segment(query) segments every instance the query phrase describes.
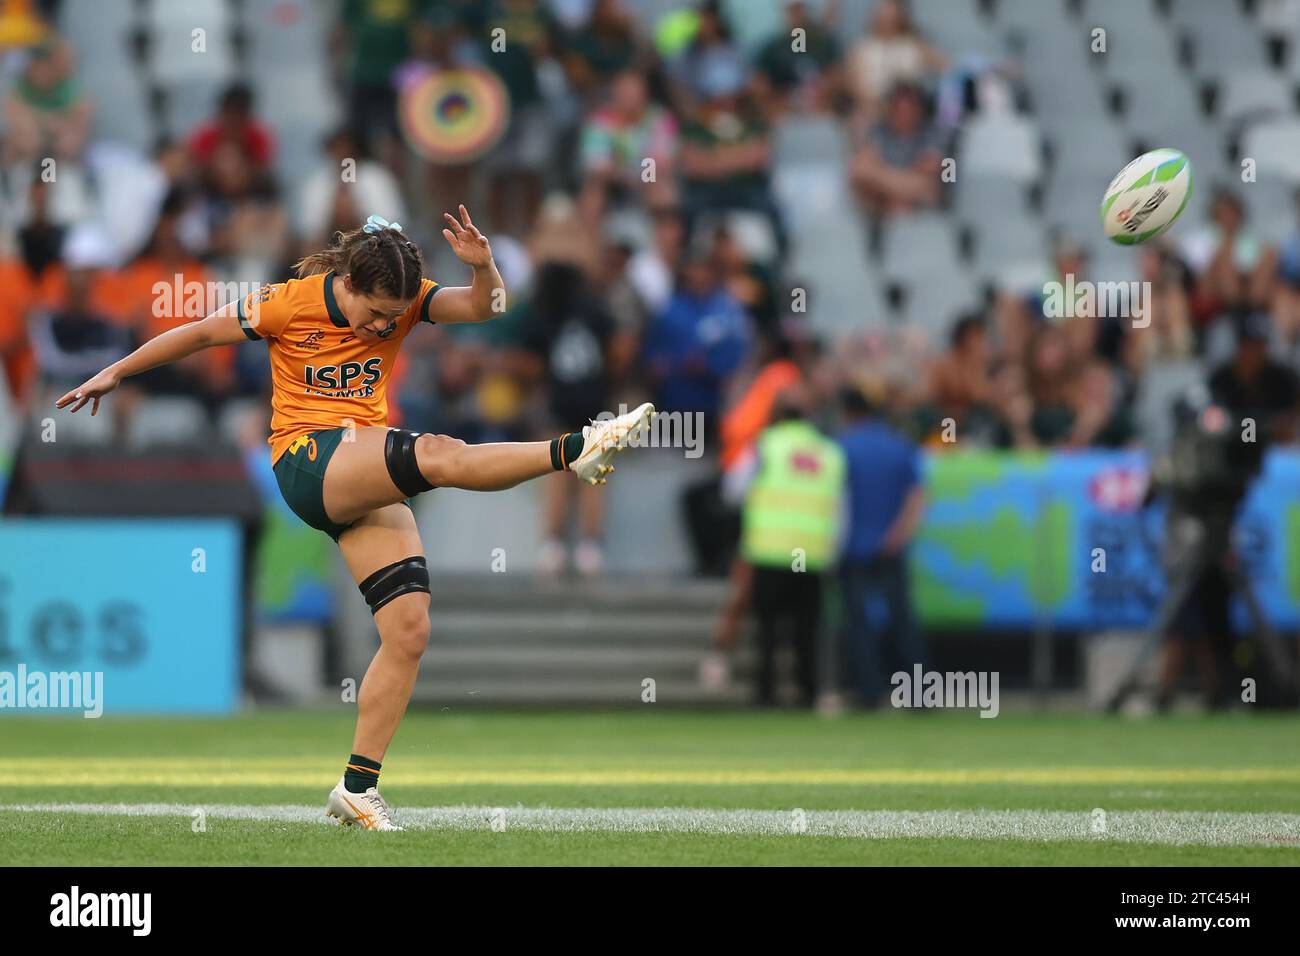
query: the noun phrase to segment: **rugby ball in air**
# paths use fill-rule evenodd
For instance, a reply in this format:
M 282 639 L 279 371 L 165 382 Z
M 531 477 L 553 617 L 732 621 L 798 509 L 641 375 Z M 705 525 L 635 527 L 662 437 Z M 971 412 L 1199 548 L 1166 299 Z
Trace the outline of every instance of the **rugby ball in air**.
M 1186 155 L 1176 149 L 1162 148 L 1146 153 L 1129 162 L 1114 178 L 1106 189 L 1100 209 L 1100 217 L 1105 235 L 1114 242 L 1126 245 L 1141 243 L 1165 232 L 1180 215 L 1192 193 L 1193 183 L 1193 169 Z

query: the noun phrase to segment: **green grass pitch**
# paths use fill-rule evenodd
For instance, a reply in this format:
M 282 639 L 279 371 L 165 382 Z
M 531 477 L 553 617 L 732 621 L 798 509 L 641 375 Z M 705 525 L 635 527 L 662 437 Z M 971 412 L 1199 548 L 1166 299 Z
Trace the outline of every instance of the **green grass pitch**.
M 793 713 L 695 713 L 639 705 L 636 709 L 585 712 L 444 710 L 410 713 L 384 763 L 383 790 L 406 832 L 376 835 L 332 826 L 321 815 L 326 794 L 340 774 L 351 744 L 351 713 L 258 713 L 227 720 L 0 718 L 0 756 L 11 770 L 0 778 L 0 865 L 529 864 L 893 864 L 1300 865 L 1300 719 L 1290 715 L 1242 714 L 1138 720 L 1083 716 L 1009 714 L 988 721 L 971 714 L 861 714 L 829 719 Z

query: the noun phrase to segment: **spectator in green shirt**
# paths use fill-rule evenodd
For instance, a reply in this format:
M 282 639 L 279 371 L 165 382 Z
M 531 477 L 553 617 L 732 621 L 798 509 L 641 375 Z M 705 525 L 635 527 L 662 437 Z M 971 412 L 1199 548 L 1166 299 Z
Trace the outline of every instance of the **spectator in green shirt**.
M 830 30 L 813 18 L 805 0 L 786 0 L 786 28 L 774 36 L 760 49 L 756 59 L 757 79 L 761 89 L 761 102 L 770 103 L 783 111 L 791 99 L 798 99 L 809 108 L 822 111 L 832 108 L 841 83 L 840 68 L 841 50 Z
M 348 83 L 348 107 L 349 125 L 365 140 L 371 143 L 379 157 L 391 166 L 396 162 L 398 137 L 397 95 L 393 82 L 393 73 L 408 57 L 410 49 L 410 32 L 414 21 L 428 13 L 432 6 L 431 0 L 344 0 L 340 22 L 343 42 L 346 48 L 345 65 Z
M 684 206 L 688 212 L 690 230 L 699 214 L 741 210 L 760 213 L 767 218 L 779 250 L 785 250 L 785 237 L 780 216 L 771 192 L 768 173 L 771 156 L 770 131 L 763 117 L 742 93 L 743 75 L 724 82 L 718 77 L 719 84 L 699 107 L 694 118 L 683 127 L 681 156 Z
M 569 35 L 564 42 L 565 53 L 564 62 L 570 83 L 577 92 L 589 101 L 617 74 L 635 65 L 640 58 L 644 45 L 638 35 L 636 22 L 619 0 L 595 0 L 593 12 L 586 26 Z
M 89 134 L 92 108 L 75 76 L 75 63 L 70 45 L 52 37 L 44 44 L 33 49 L 25 66 L 6 102 L 4 112 L 8 127 L 4 145 L 6 163 L 27 164 L 45 156 L 52 156 L 58 159 L 74 159 L 81 153 Z

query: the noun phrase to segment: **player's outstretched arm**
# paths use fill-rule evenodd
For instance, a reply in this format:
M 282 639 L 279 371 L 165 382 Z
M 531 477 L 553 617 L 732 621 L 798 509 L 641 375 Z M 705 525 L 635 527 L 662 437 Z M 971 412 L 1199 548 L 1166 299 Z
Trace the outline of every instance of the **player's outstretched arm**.
M 489 241 L 474 225 L 465 206 L 461 204 L 459 208 L 460 220 L 448 213 L 443 214 L 449 227 L 443 229 L 443 235 L 459 259 L 474 269 L 472 284 L 466 287 L 447 287 L 440 290 L 432 299 L 429 306 L 429 318 L 436 323 L 447 324 L 479 322 L 498 316 L 504 312 L 506 303 L 504 283 L 494 262 Z
M 57 400 L 55 406 L 62 409 L 75 402 L 70 411 L 74 413 L 93 400 L 91 415 L 96 415 L 102 397 L 117 388 L 122 380 L 161 365 L 177 361 L 209 347 L 236 343 L 247 340 L 237 318 L 237 303 L 232 303 L 202 319 L 174 328 L 152 339 Z

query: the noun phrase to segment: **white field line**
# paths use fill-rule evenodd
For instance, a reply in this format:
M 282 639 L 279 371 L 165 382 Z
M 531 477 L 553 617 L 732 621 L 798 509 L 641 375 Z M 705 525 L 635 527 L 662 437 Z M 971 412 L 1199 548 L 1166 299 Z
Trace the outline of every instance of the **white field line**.
M 394 820 L 409 829 L 491 830 L 494 817 L 506 829 L 557 832 L 669 832 L 726 835 L 793 835 L 802 821 L 807 835 L 865 839 L 908 838 L 950 838 L 1037 841 L 1107 841 L 1163 844 L 1300 846 L 1300 814 L 1141 810 L 1106 812 L 1104 832 L 1095 832 L 1093 811 L 975 810 L 914 811 L 728 810 L 685 808 L 551 808 L 456 806 L 394 809 Z M 73 814 L 189 818 L 200 808 L 208 819 L 333 825 L 317 807 L 287 805 L 70 803 L 0 805 L 0 812 L 24 812 L 49 816 Z

